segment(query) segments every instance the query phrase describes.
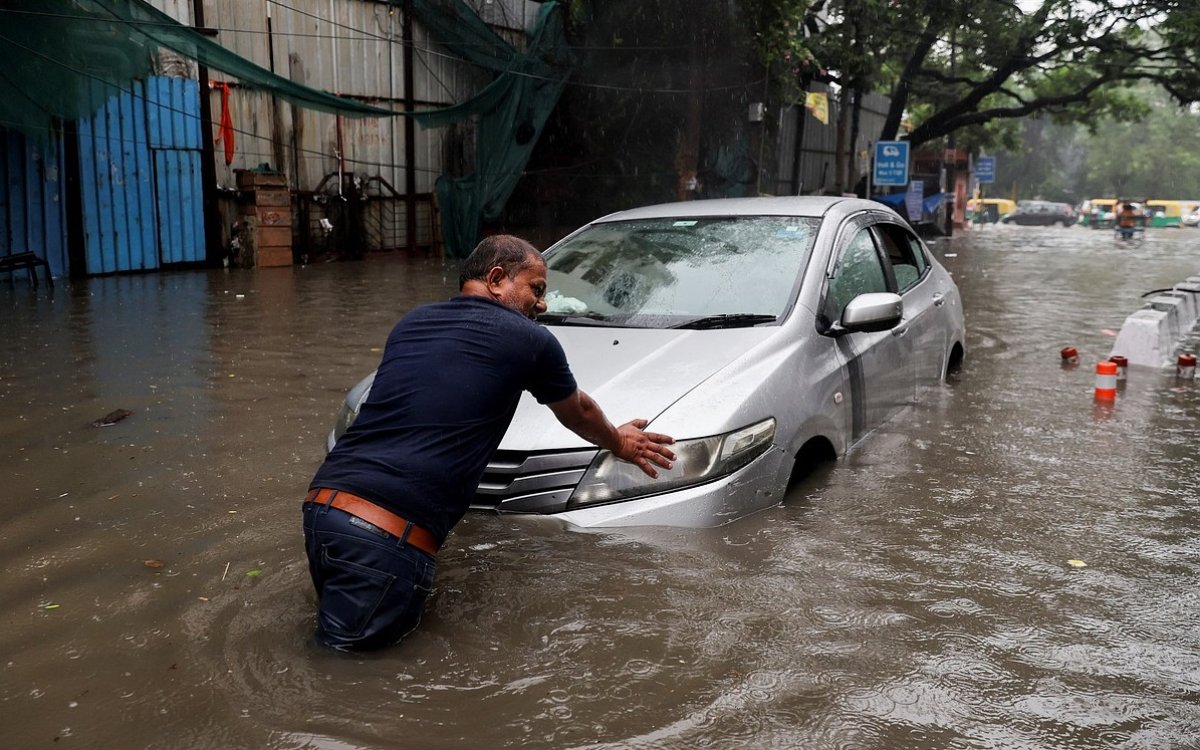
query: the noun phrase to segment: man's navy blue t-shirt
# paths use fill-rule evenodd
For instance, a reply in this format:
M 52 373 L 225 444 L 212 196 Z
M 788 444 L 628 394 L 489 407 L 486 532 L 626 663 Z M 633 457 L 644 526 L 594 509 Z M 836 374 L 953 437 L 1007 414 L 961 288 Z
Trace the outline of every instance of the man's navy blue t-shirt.
M 510 424 L 522 391 L 529 390 L 541 404 L 562 400 L 577 388 L 560 344 L 549 331 L 506 306 L 483 297 L 463 296 L 419 308 L 406 315 L 390 333 L 372 388 L 355 422 L 336 444 L 314 477 L 311 487 L 327 487 L 359 495 L 429 530 L 441 541 L 466 512 L 488 462 Z

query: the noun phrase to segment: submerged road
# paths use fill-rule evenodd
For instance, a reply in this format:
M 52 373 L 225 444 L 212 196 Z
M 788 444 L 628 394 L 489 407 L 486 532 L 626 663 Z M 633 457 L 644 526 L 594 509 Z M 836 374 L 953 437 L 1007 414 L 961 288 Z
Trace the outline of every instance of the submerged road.
M 454 294 L 457 272 L 433 262 L 393 259 L 286 269 L 197 272 L 97 279 L 33 291 L 21 279 L 0 283 L 0 505 L 0 623 L 4 628 L 0 713 L 6 747 L 19 748 L 879 748 L 1185 748 L 1200 736 L 1200 632 L 1196 627 L 1200 578 L 1200 383 L 1134 367 L 1111 408 L 1094 405 L 1092 363 L 1108 356 L 1114 333 L 1146 292 L 1200 273 L 1200 229 L 1155 230 L 1135 249 L 1087 229 L 988 226 L 933 246 L 961 286 L 968 325 L 968 359 L 961 374 L 794 490 L 781 506 L 715 529 L 578 533 L 538 519 L 471 515 L 451 536 L 440 558 L 438 586 L 420 630 L 401 647 L 362 659 L 324 653 L 309 646 L 314 602 L 302 551 L 299 504 L 344 391 L 374 366 L 393 320 L 417 304 Z M 1080 349 L 1080 367 L 1064 370 L 1057 354 L 1067 344 Z M 133 413 L 102 428 L 92 423 L 119 408 Z

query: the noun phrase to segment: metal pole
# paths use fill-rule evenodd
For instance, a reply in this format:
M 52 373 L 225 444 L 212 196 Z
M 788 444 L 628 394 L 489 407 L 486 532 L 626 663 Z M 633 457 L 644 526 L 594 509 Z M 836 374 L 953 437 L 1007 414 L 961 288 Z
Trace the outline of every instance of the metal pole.
M 866 180 L 866 192 L 865 199 L 871 199 L 873 189 L 873 173 L 874 163 L 875 141 L 868 141 L 868 158 Z
M 406 249 L 411 252 L 416 249 L 416 181 L 415 162 L 416 158 L 415 137 L 416 124 L 411 117 L 405 117 L 405 203 L 407 230 Z M 403 8 L 403 21 L 402 32 L 404 51 L 404 112 L 415 112 L 414 93 L 414 56 L 413 49 L 412 0 L 405 0 Z
M 199 111 L 201 123 L 201 156 L 200 160 L 201 180 L 201 201 L 205 231 L 205 248 L 206 262 L 210 265 L 220 265 L 224 251 L 220 241 L 222 234 L 222 223 L 215 195 L 216 185 L 214 145 L 212 131 L 212 116 L 210 96 L 210 81 L 206 65 L 198 64 Z M 203 8 L 203 0 L 193 0 L 193 19 L 195 28 L 205 34 L 205 22 Z

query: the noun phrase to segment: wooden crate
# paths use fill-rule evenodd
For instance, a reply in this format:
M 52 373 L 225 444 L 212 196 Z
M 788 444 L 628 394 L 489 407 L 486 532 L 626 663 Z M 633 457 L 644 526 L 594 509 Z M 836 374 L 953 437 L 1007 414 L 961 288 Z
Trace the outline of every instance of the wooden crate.
M 254 196 L 253 200 L 254 204 L 260 207 L 283 207 L 290 212 L 291 202 L 290 192 L 286 188 L 280 189 L 275 189 L 259 188 L 254 191 Z
M 286 175 L 278 173 L 269 173 L 239 170 L 236 173 L 236 183 L 238 188 L 242 190 L 251 190 L 264 187 L 271 188 L 280 188 L 287 189 Z
M 286 226 L 258 226 L 254 233 L 254 238 L 256 247 L 281 247 L 285 246 L 290 248 L 292 239 L 292 233 L 290 223 Z
M 293 263 L 293 254 L 291 246 L 261 246 L 257 248 L 256 257 L 256 267 L 274 267 L 291 266 Z

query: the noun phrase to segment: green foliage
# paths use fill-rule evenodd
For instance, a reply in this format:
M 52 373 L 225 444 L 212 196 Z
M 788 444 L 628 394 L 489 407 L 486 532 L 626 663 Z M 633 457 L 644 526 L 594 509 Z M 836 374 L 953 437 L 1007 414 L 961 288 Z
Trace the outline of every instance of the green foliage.
M 997 185 L 991 192 L 1004 195 L 1014 192 L 1019 199 L 1038 198 L 1075 202 L 1091 197 L 1108 197 L 1200 199 L 1200 151 L 1191 144 L 1200 143 L 1200 113 L 1178 106 L 1165 91 L 1147 85 L 1126 93 L 1128 97 L 1138 96 L 1136 111 L 1141 113 L 1140 119 L 1105 117 L 1083 124 L 1059 124 L 1047 118 L 1024 120 L 1021 130 L 1022 147 L 998 152 Z
M 1157 82 L 1181 102 L 1200 100 L 1200 4 L 1190 0 L 1110 0 L 1096 5 L 1075 0 L 1039 0 L 1027 3 L 981 2 L 974 0 L 907 0 L 898 3 L 873 0 L 819 0 L 813 4 L 827 11 L 817 35 L 805 41 L 835 80 L 874 87 L 891 95 L 894 109 L 880 137 L 893 137 L 904 114 L 914 127 L 908 139 L 916 146 L 957 132 L 960 140 L 983 143 L 1005 138 L 1005 131 L 988 132 L 988 123 L 1042 114 L 1059 123 L 1093 121 L 1106 116 L 1122 120 L 1138 117 L 1143 108 L 1127 88 L 1138 81 Z
M 1083 138 L 1084 151 L 1087 156 L 1081 181 L 1082 189 L 1090 193 L 1148 198 L 1200 198 L 1200 152 L 1193 145 L 1200 142 L 1200 117 L 1195 112 L 1183 110 L 1160 93 L 1152 102 L 1149 113 L 1139 122 L 1107 121 Z
M 772 74 L 776 100 L 787 103 L 798 101 L 803 94 L 801 82 L 821 73 L 818 60 L 805 39 L 804 19 L 807 3 L 790 0 L 745 0 L 742 4 L 743 22 L 751 30 L 750 45 L 756 58 Z

